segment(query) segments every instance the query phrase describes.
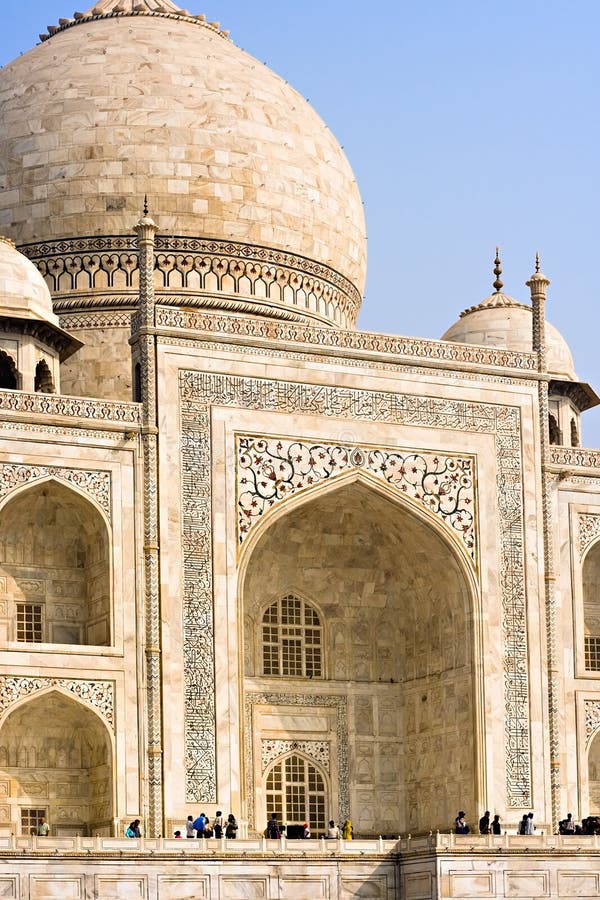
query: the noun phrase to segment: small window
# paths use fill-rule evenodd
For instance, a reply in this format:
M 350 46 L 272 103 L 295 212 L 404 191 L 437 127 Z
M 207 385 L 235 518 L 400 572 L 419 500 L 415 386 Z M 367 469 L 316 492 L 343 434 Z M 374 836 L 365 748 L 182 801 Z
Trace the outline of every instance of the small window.
M 293 595 L 287 595 L 273 603 L 266 611 L 263 617 L 262 637 L 263 653 L 263 672 L 267 675 L 274 675 L 304 677 L 322 677 L 322 629 L 319 617 L 315 609 L 303 600 Z
M 548 417 L 549 433 L 549 440 L 550 444 L 555 445 L 561 445 L 561 435 L 557 420 L 555 416 L 551 412 Z
M 22 835 L 37 834 L 37 827 L 41 818 L 47 818 L 47 809 L 21 808 L 21 831 Z
M 42 606 L 38 604 L 20 603 L 16 603 L 17 635 L 17 641 L 38 643 L 43 641 L 43 632 Z
M 574 418 L 571 418 L 570 427 L 571 447 L 579 447 L 579 436 L 576 422 Z
M 600 637 L 587 635 L 585 638 L 585 666 L 586 670 L 595 671 L 600 671 Z

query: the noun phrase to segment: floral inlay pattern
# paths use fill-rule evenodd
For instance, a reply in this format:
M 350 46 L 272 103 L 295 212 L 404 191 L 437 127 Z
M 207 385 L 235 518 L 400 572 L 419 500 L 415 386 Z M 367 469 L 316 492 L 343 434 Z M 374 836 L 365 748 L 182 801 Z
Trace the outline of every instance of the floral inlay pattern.
M 238 538 L 240 545 L 250 532 L 252 527 L 265 512 L 293 494 L 353 469 L 362 469 L 387 483 L 440 518 L 463 542 L 472 560 L 476 561 L 476 540 L 474 523 L 475 495 L 474 479 L 475 461 L 473 456 L 394 450 L 324 443 L 310 443 L 244 435 L 237 438 L 238 478 Z
M 111 515 L 111 477 L 109 472 L 103 471 L 92 471 L 52 466 L 9 464 L 2 464 L 0 468 L 0 500 L 13 490 L 18 487 L 48 476 L 58 478 L 76 486 L 83 492 L 91 496 L 100 505 L 110 521 Z
M 304 741 L 282 740 L 268 740 L 264 739 L 261 746 L 261 761 L 263 774 L 271 763 L 282 756 L 295 750 L 305 755 L 314 761 L 329 773 L 330 767 L 330 745 L 328 741 Z
M 586 742 L 589 742 L 590 738 L 600 729 L 600 700 L 584 700 L 585 716 L 585 730 Z
M 114 731 L 114 686 L 112 682 L 106 681 L 90 681 L 40 677 L 32 678 L 24 677 L 0 676 L 0 714 L 4 713 L 14 703 L 23 698 L 34 694 L 49 687 L 59 687 L 93 707 L 99 712 Z
M 579 548 L 580 556 L 583 556 L 583 554 L 591 542 L 597 538 L 600 534 L 600 514 L 588 514 L 580 513 L 578 517 L 579 531 Z

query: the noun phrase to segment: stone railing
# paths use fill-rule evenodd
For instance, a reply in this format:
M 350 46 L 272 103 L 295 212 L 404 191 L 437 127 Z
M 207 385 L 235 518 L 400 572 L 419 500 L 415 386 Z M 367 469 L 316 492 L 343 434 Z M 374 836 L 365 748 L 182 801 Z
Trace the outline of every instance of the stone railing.
M 567 468 L 575 467 L 600 469 L 600 450 L 575 447 L 550 446 L 550 463 L 554 466 L 559 466 Z
M 15 853 L 22 855 L 33 853 L 60 855 L 95 854 L 136 855 L 181 854 L 189 856 L 241 855 L 251 856 L 258 854 L 304 856 L 308 854 L 389 855 L 398 852 L 399 843 L 397 839 L 390 840 L 381 838 L 373 840 L 331 840 L 323 838 L 303 840 L 281 839 L 273 840 L 262 837 L 230 840 L 224 838 L 220 839 L 131 838 L 102 836 L 90 837 L 75 836 L 69 837 L 44 837 L 7 835 L 0 837 L 0 856 Z
M 94 425 L 107 426 L 131 426 L 135 429 L 141 422 L 141 404 L 130 402 L 96 399 L 41 393 L 32 393 L 16 390 L 0 390 L 0 414 L 15 414 L 19 416 L 42 415 L 46 417 L 62 417 L 84 420 L 88 427 Z
M 400 836 L 396 839 L 379 839 L 331 840 L 323 838 L 305 840 L 269 839 L 262 837 L 232 840 L 222 839 L 129 838 L 98 836 L 43 837 L 10 835 L 0 836 L 0 856 L 36 854 L 59 856 L 101 854 L 151 856 L 180 854 L 188 858 L 243 855 L 249 857 L 259 855 L 279 856 L 336 855 L 353 856 L 433 853 L 437 852 L 466 854 L 509 851 L 518 853 L 553 852 L 600 852 L 600 835 L 562 835 L 546 834 L 541 831 L 531 835 L 524 836 L 506 833 L 500 836 L 472 834 L 434 833 L 418 836 Z

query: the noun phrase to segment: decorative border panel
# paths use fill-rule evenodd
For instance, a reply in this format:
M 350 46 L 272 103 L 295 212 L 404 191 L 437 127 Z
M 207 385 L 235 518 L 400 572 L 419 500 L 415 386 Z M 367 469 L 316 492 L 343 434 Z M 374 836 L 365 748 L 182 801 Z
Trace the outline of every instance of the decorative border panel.
M 426 426 L 493 435 L 496 447 L 497 473 L 496 495 L 499 523 L 500 557 L 499 561 L 504 651 L 504 706 L 507 804 L 520 809 L 531 805 L 531 774 L 526 599 L 524 569 L 523 504 L 520 410 L 514 407 L 387 392 L 325 386 L 181 370 L 180 379 L 184 577 L 184 669 L 185 677 L 187 802 L 216 801 L 216 726 L 213 667 L 206 668 L 205 661 L 214 657 L 213 603 L 212 591 L 210 409 L 213 405 L 286 412 L 420 427 Z
M 277 759 L 295 750 L 316 762 L 325 772 L 330 773 L 330 743 L 326 741 L 319 741 L 271 740 L 263 739 L 261 745 L 261 770 L 263 774 L 271 763 Z
M 0 714 L 2 714 L 15 703 L 25 697 L 29 697 L 48 687 L 59 687 L 81 700 L 99 712 L 113 731 L 115 727 L 114 704 L 114 683 L 109 681 L 92 681 L 39 677 L 34 678 L 13 676 L 0 676 Z
M 580 556 L 582 556 L 587 548 L 600 534 L 600 513 L 596 514 L 591 514 L 579 513 L 578 518 L 578 545 Z
M 26 484 L 30 484 L 42 478 L 50 476 L 74 485 L 94 499 L 106 514 L 110 522 L 111 516 L 111 477 L 109 472 L 103 471 L 80 470 L 55 466 L 25 465 L 19 464 L 0 464 L 0 500 L 19 487 Z
M 341 822 L 350 816 L 350 802 L 348 748 L 349 740 L 346 697 L 331 695 L 315 695 L 251 692 L 245 696 L 245 715 L 244 744 L 246 764 L 246 791 L 248 807 L 248 818 L 251 823 L 256 823 L 255 799 L 252 727 L 253 709 L 255 705 L 296 706 L 307 708 L 329 708 L 337 710 L 336 723 L 336 732 L 338 779 L 339 817 Z M 297 744 L 298 748 L 305 744 L 322 744 L 326 742 L 301 742 L 276 741 L 263 743 L 263 773 L 265 769 L 264 760 L 264 744 L 291 744 Z M 313 757 L 320 765 L 324 765 L 318 757 Z M 326 751 L 329 755 L 329 744 Z
M 322 327 L 303 322 L 283 322 L 267 317 L 224 315 L 200 309 L 181 308 L 175 309 L 158 305 L 156 312 L 156 323 L 158 327 L 185 329 L 224 337 L 260 339 L 296 346 L 303 344 L 312 346 L 323 351 L 338 350 L 362 354 L 388 354 L 391 362 L 397 362 L 398 357 L 410 357 L 424 364 L 440 362 L 481 367 L 500 367 L 504 380 L 510 373 L 506 370 L 515 369 L 530 375 L 537 371 L 536 355 L 530 352 L 408 337 L 361 331 Z
M 298 492 L 352 470 L 362 469 L 393 487 L 407 498 L 421 506 L 440 519 L 452 533 L 462 541 L 472 562 L 477 561 L 475 514 L 477 507 L 475 496 L 475 459 L 472 455 L 442 454 L 426 451 L 375 448 L 322 442 L 317 444 L 251 435 L 239 435 L 237 439 L 238 544 L 242 544 L 253 527 L 267 511 Z

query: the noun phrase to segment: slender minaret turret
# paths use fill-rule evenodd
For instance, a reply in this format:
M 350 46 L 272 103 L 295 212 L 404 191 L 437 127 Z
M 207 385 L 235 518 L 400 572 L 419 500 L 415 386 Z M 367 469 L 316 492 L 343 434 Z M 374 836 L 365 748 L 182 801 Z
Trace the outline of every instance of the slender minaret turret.
M 532 306 L 532 346 L 537 355 L 538 381 L 538 405 L 541 467 L 545 592 L 546 632 L 548 676 L 548 711 L 552 826 L 553 832 L 557 831 L 560 817 L 561 795 L 559 705 L 559 674 L 556 626 L 556 576 L 554 562 L 552 519 L 552 503 L 550 493 L 550 477 L 548 469 L 549 455 L 549 430 L 548 382 L 545 330 L 545 314 L 546 292 L 551 281 L 540 271 L 540 256 L 536 253 L 535 272 L 526 283 L 530 290 Z
M 156 353 L 154 273 L 154 245 L 157 226 L 148 214 L 148 203 L 145 197 L 143 216 L 134 228 L 138 238 L 139 256 L 139 293 L 138 310 L 132 318 L 131 345 L 137 358 L 134 381 L 136 397 L 142 404 L 143 491 L 144 535 L 144 568 L 147 746 L 147 819 L 146 834 L 153 837 L 163 835 L 163 758 L 162 738 L 160 592 L 158 441 L 158 419 L 156 390 L 157 376 Z

